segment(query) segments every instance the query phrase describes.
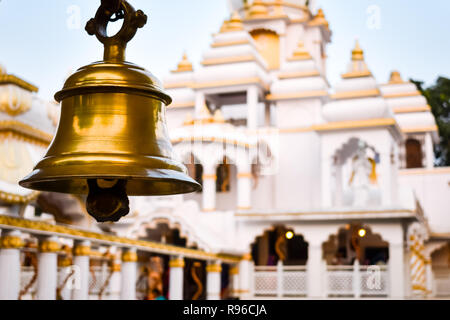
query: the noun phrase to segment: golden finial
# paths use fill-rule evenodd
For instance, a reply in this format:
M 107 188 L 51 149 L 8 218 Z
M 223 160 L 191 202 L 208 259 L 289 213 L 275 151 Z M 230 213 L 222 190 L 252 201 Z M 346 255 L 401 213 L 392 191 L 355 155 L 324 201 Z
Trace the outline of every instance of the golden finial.
M 193 67 L 191 62 L 189 61 L 186 53 L 184 53 L 182 59 L 178 65 L 178 66 L 177 70 L 172 71 L 174 72 L 189 72 L 193 71 Z
M 310 26 L 323 26 L 329 29 L 329 24 L 325 17 L 324 12 L 321 8 L 319 8 L 317 13 L 309 23 Z
M 213 119 L 215 123 L 225 123 L 225 119 L 221 110 L 219 109 L 218 109 L 214 112 L 214 116 Z
M 5 75 L 7 72 L 6 68 L 2 65 L 0 63 L 0 75 Z
M 293 57 L 296 60 L 306 60 L 311 59 L 311 56 L 307 49 L 305 48 L 304 43 L 301 39 L 298 43 L 297 48 L 294 50 Z
M 231 16 L 230 20 L 225 20 L 221 28 L 220 32 L 225 32 L 240 31 L 244 30 L 242 20 L 238 12 L 234 11 Z
M 402 80 L 400 72 L 396 71 L 392 71 L 390 77 L 389 84 L 399 84 L 404 83 L 403 78 Z
M 364 52 L 361 48 L 358 40 L 356 40 L 355 47 L 352 51 L 352 61 L 363 61 L 364 59 Z
M 268 14 L 268 10 L 262 0 L 254 0 L 249 10 L 249 17 L 252 18 L 262 18 L 267 16 Z

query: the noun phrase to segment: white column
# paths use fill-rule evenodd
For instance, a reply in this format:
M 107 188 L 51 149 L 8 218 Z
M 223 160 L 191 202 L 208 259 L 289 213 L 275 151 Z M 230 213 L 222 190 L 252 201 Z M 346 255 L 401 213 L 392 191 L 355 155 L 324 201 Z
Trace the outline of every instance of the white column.
M 211 165 L 205 165 L 203 175 L 203 212 L 212 212 L 216 210 L 216 182 L 217 178 L 215 166 Z
M 58 257 L 58 253 L 60 250 L 60 245 L 57 237 L 47 237 L 39 240 L 38 268 L 37 283 L 37 300 L 56 300 L 56 294 L 58 274 L 58 265 L 57 261 Z
M 239 287 L 239 267 L 237 266 L 231 266 L 229 273 L 230 279 L 231 292 L 231 296 L 235 298 L 239 297 L 240 288 Z
M 308 250 L 307 273 L 308 298 L 320 298 L 324 297 L 323 282 L 324 277 L 327 276 L 323 273 L 322 252 L 322 244 L 309 241 Z
M 250 278 L 251 274 L 250 270 L 251 266 L 251 261 L 252 259 L 251 254 L 246 254 L 240 262 L 239 265 L 239 285 L 240 299 L 242 300 L 246 300 L 250 298 L 251 296 L 251 289 L 250 291 L 251 280 Z
M 238 194 L 237 198 L 238 210 L 247 210 L 251 209 L 252 182 L 252 174 L 250 165 L 238 165 L 237 186 L 237 190 Z
M 196 92 L 195 97 L 195 118 L 199 118 L 200 115 L 206 102 L 204 93 L 200 92 Z
M 403 299 L 405 294 L 404 281 L 404 252 L 403 243 L 389 243 L 389 260 L 388 265 L 389 269 L 390 289 L 390 297 L 394 299 Z
M 435 158 L 434 151 L 433 142 L 432 140 L 431 133 L 426 133 L 425 136 L 425 140 L 426 160 L 426 168 L 429 169 L 433 169 L 434 167 L 434 162 Z
M 214 261 L 216 262 L 211 262 L 207 265 L 206 269 L 207 273 L 207 300 L 220 300 L 221 288 L 221 274 L 222 268 L 220 262 Z
M 322 158 L 321 173 L 321 192 L 322 206 L 325 207 L 331 207 L 332 205 L 331 182 L 331 177 L 332 157 L 327 155 L 323 155 L 325 156 Z
M 123 251 L 122 256 L 121 279 L 121 294 L 120 296 L 121 300 L 136 300 L 136 288 L 137 268 L 137 264 L 138 258 L 137 253 L 135 249 L 127 249 Z
M 9 231 L 3 230 L 0 240 L 0 300 L 18 300 L 20 289 L 20 274 L 21 270 L 20 251 L 24 244 L 21 237 L 21 233 L 18 231 Z
M 79 277 L 78 286 L 75 287 L 73 291 L 73 300 L 89 300 L 89 279 L 90 267 L 89 263 L 90 259 L 89 257 L 90 253 L 90 247 L 91 243 L 88 241 L 84 241 L 75 244 L 74 249 L 74 265 L 77 270 L 78 268 L 78 275 Z
M 354 297 L 358 299 L 360 298 L 361 294 L 361 283 L 360 266 L 359 262 L 356 258 L 353 265 L 353 285 Z
M 280 298 L 283 296 L 283 262 L 280 260 L 279 259 L 277 266 L 277 297 Z
M 111 269 L 112 274 L 109 283 L 109 291 L 110 293 L 109 300 L 119 300 L 121 295 L 121 265 L 120 261 L 114 260 L 111 265 L 112 271 Z
M 185 262 L 182 257 L 178 257 L 171 260 L 169 264 L 170 269 L 169 290 L 169 300 L 183 300 L 183 295 L 184 273 Z
M 258 88 L 255 86 L 250 86 L 247 91 L 247 106 L 248 110 L 247 121 L 247 127 L 250 129 L 256 129 L 258 125 Z

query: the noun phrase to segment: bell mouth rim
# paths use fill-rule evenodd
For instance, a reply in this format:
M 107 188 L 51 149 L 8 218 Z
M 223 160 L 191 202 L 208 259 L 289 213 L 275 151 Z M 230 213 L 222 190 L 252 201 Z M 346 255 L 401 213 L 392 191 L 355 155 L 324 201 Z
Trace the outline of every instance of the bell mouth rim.
M 144 176 L 137 174 L 123 174 L 125 175 L 96 173 L 88 174 L 46 174 L 47 169 L 36 169 L 29 175 L 19 182 L 19 186 L 32 190 L 44 192 L 51 192 L 68 194 L 87 195 L 89 192 L 87 185 L 87 180 L 96 179 L 108 179 L 127 180 L 127 196 L 166 196 L 191 193 L 201 191 L 203 186 L 189 176 L 179 171 L 168 169 L 151 169 L 151 173 Z M 78 182 L 87 186 L 80 188 L 70 189 L 70 185 Z M 143 190 L 150 188 L 151 192 L 148 191 L 136 192 L 136 186 L 142 186 Z

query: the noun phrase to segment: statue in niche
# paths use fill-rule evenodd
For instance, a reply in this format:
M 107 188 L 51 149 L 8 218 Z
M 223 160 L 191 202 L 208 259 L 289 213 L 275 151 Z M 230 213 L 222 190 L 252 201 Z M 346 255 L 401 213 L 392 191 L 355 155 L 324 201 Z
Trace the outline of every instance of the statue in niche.
M 367 156 L 367 150 L 369 148 L 365 142 L 359 141 L 357 150 L 352 162 L 352 172 L 349 184 L 351 191 L 352 197 L 351 205 L 358 207 L 379 203 L 379 196 L 377 170 L 376 171 L 377 162 L 376 160 Z

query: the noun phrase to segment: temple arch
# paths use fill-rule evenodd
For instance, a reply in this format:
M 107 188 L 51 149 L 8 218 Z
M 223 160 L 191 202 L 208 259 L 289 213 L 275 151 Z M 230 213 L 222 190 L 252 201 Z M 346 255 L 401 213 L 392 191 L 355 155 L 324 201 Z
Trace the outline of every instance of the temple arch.
M 295 233 L 294 229 L 281 225 L 277 225 L 265 230 L 262 235 L 256 237 L 254 241 L 251 245 L 251 251 L 254 262 L 256 266 L 273 266 L 282 261 L 284 265 L 288 265 L 305 266 L 308 259 L 308 248 L 309 244 L 304 239 L 303 235 Z
M 389 258 L 389 243 L 378 234 L 373 233 L 369 226 L 359 223 L 352 223 L 346 225 L 338 230 L 337 234 L 330 235 L 329 239 L 322 244 L 323 258 L 328 265 L 354 265 L 355 261 L 359 261 L 359 265 L 387 265 Z

